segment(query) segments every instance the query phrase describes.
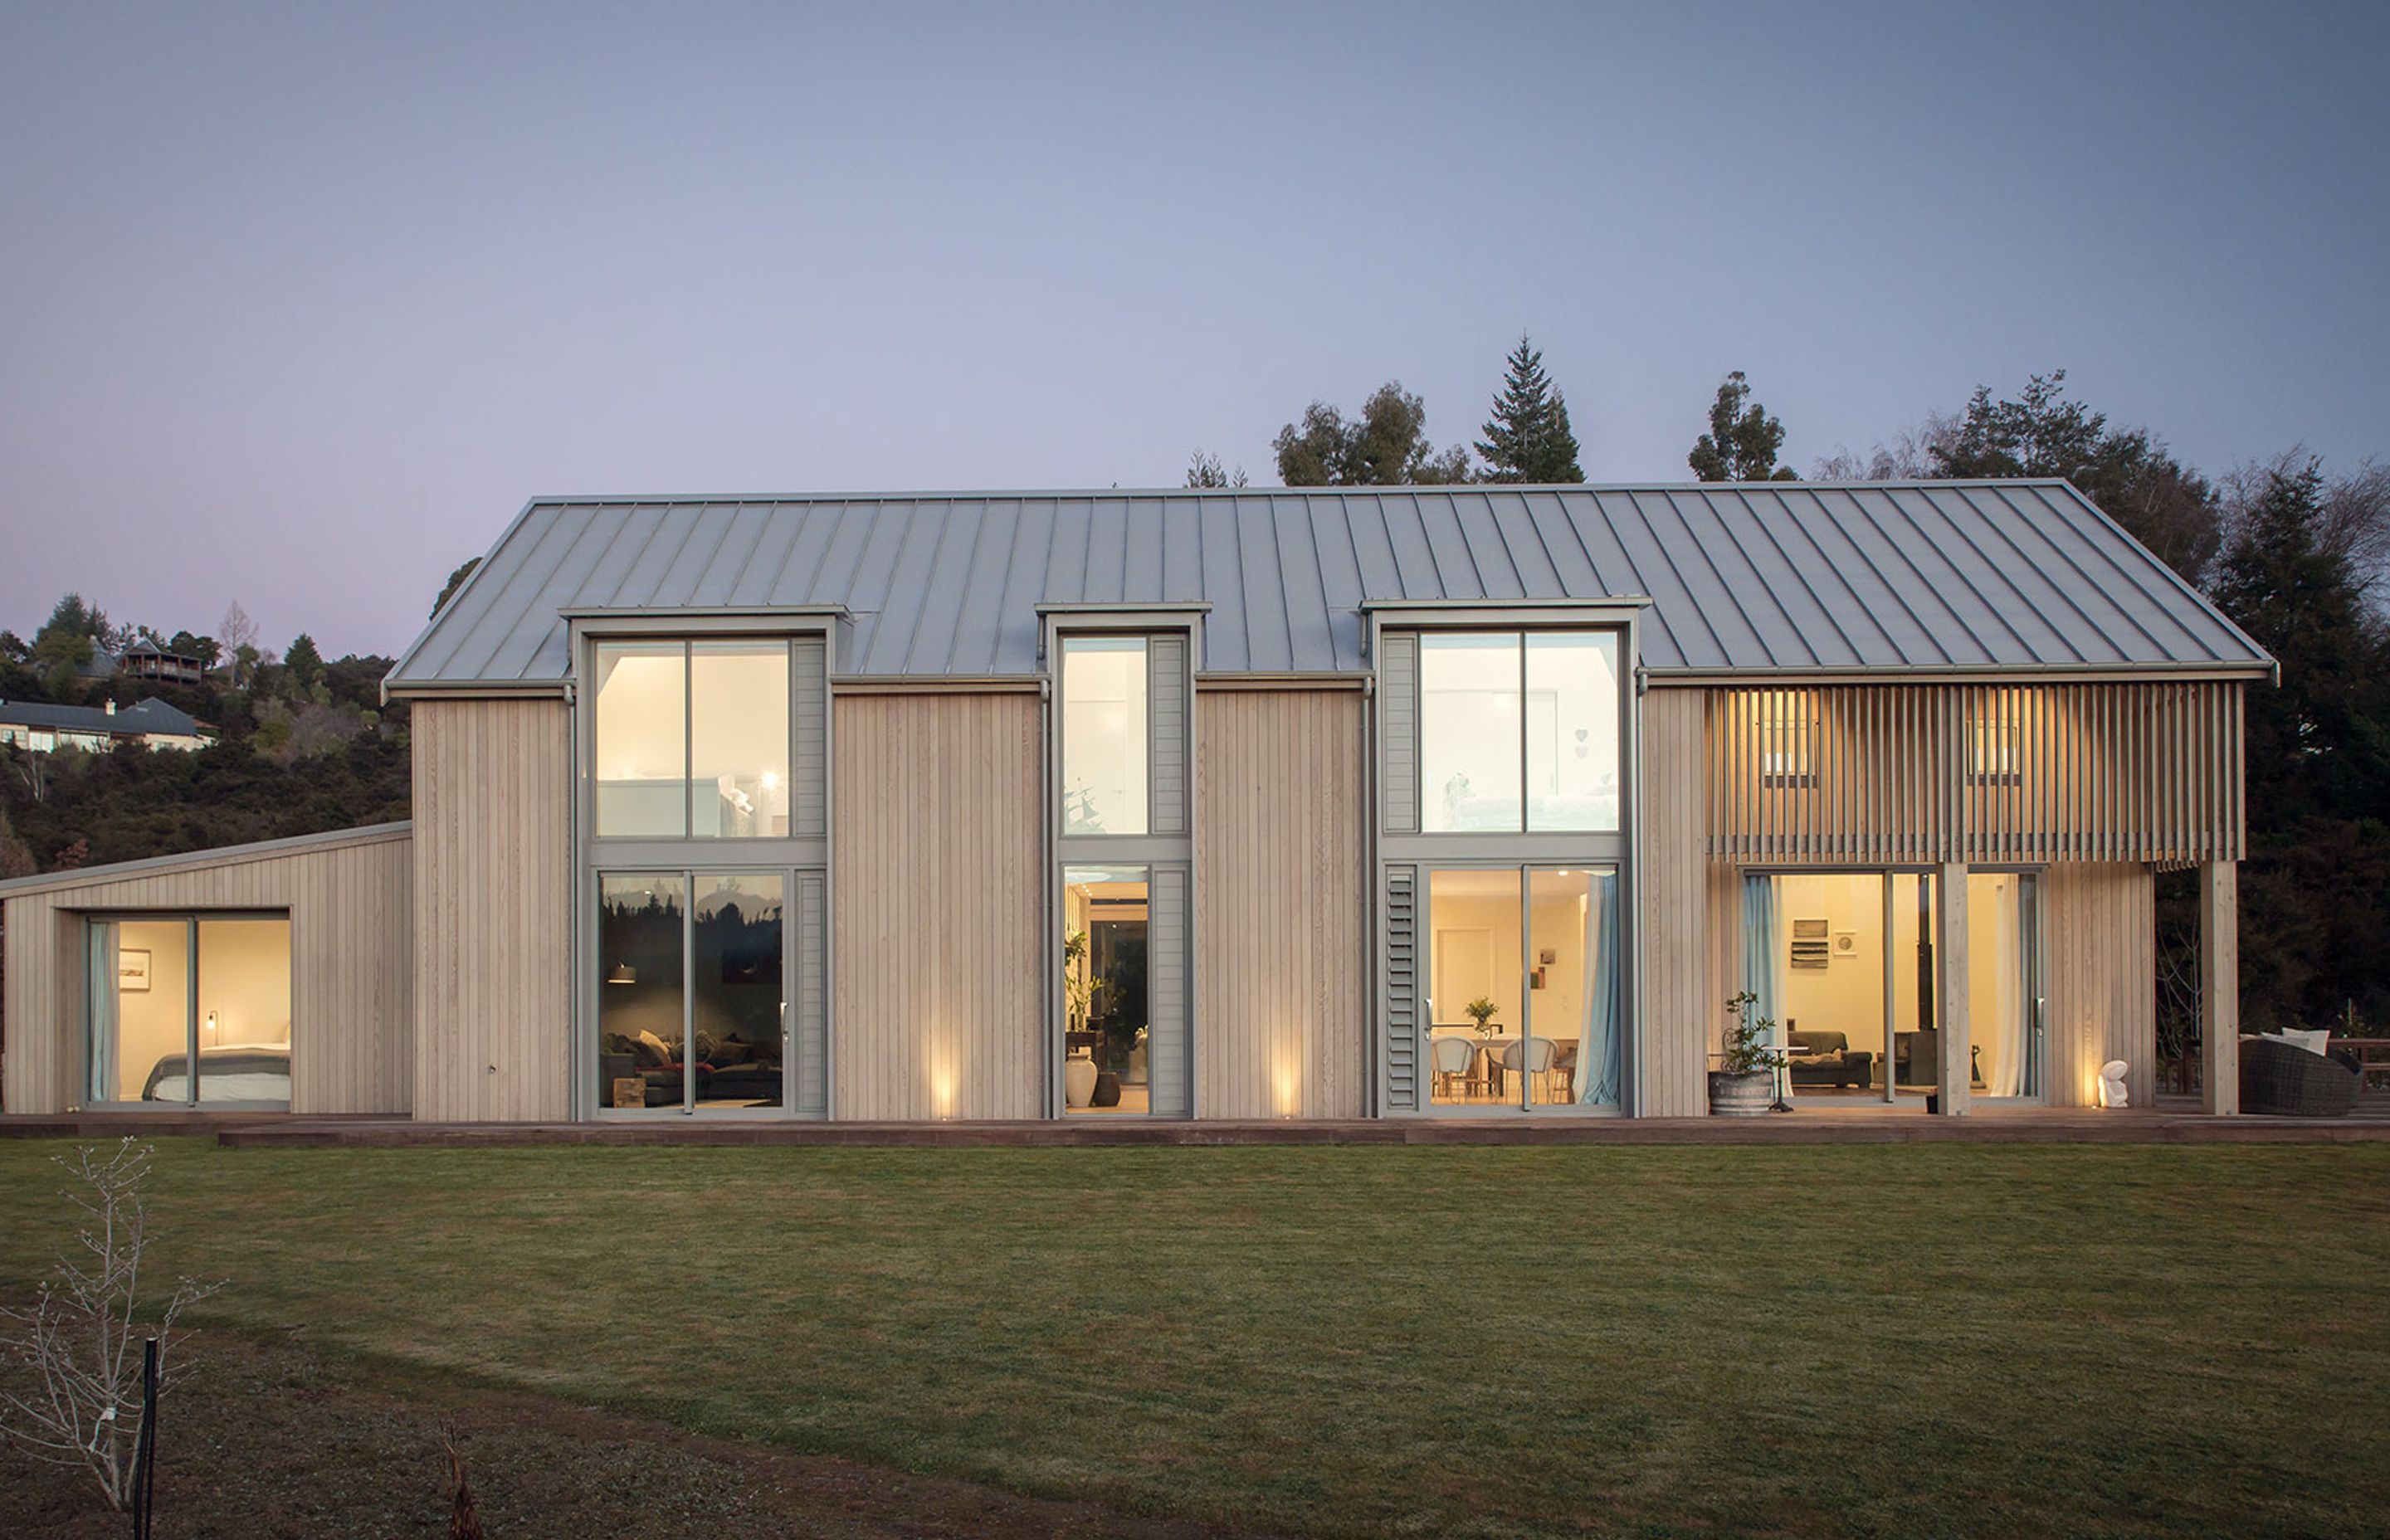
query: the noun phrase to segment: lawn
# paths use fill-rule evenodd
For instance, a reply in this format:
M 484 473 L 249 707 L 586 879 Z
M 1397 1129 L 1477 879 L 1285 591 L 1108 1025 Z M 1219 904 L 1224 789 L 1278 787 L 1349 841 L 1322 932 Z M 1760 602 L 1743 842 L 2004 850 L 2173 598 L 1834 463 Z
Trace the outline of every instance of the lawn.
M 506 1387 L 718 1433 L 1142 1513 L 1317 1534 L 2380 1534 L 2390 1495 L 2378 1442 L 2390 1419 L 2390 1146 L 1233 1149 L 993 1150 L 617 1148 L 262 1151 L 161 1141 L 154 1209 L 167 1267 L 233 1279 L 197 1319 L 244 1332 L 290 1330 L 313 1353 L 420 1381 Z M 0 1140 L 0 1290 L 20 1292 L 67 1232 L 47 1145 Z

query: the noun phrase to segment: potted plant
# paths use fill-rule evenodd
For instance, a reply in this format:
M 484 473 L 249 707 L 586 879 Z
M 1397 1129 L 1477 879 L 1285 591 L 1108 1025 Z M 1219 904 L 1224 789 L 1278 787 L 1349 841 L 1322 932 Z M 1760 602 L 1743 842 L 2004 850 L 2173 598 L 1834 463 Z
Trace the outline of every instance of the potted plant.
M 1472 1019 L 1481 1033 L 1485 1033 L 1490 1017 L 1495 1015 L 1498 1007 L 1489 997 L 1481 996 L 1470 1002 L 1463 1007 L 1464 1013 Z
M 1726 1033 L 1720 1069 L 1708 1073 L 1710 1110 L 1715 1116 L 1749 1116 L 1766 1113 L 1773 1099 L 1772 1019 L 1753 1013 L 1758 999 L 1754 992 L 1743 991 L 1726 1002 L 1731 1020 Z

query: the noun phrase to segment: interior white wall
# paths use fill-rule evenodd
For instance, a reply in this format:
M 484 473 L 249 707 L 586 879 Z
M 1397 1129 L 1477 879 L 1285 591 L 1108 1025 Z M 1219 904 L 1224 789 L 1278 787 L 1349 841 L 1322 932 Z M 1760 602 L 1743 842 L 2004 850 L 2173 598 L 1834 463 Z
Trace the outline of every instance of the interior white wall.
M 115 1100 L 138 1100 L 151 1070 L 162 1057 L 185 1053 L 188 985 L 186 929 L 181 921 L 130 920 L 118 926 L 119 956 L 126 950 L 147 950 L 150 955 L 149 988 L 145 991 L 119 990 Z
M 289 921 L 281 919 L 200 920 L 199 926 L 199 1013 L 202 1049 L 233 1045 L 289 1046 L 291 1034 L 290 1011 L 291 975 Z M 212 1033 L 206 1025 L 211 1012 L 217 1018 Z

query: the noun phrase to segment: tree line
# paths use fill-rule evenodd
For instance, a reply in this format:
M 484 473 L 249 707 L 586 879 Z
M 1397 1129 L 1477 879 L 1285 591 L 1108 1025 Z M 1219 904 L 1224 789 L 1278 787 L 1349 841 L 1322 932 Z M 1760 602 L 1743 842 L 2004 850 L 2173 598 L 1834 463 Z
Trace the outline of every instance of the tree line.
M 327 660 L 310 635 L 302 633 L 278 653 L 262 644 L 256 626 L 236 601 L 212 635 L 119 623 L 79 594 L 69 593 L 27 641 L 13 630 L 0 630 L 0 699 L 121 709 L 155 696 L 197 719 L 216 739 L 199 751 L 34 751 L 20 745 L 0 746 L 0 879 L 406 818 L 410 783 L 405 704 L 381 705 L 379 687 L 392 661 L 366 654 Z M 115 675 L 94 667 L 102 653 L 118 656 L 138 643 L 202 662 L 205 676 L 198 685 Z

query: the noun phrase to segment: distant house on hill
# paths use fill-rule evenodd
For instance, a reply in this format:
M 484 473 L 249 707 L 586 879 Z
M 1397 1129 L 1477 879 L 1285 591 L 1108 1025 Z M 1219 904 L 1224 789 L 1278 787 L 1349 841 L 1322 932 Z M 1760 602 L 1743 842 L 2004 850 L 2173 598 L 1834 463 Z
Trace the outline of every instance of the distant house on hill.
M 117 675 L 181 686 L 197 687 L 206 683 L 206 663 L 199 657 L 165 651 L 142 643 L 127 648 L 116 663 Z
M 103 753 L 127 743 L 152 750 L 170 749 L 192 751 L 214 741 L 214 737 L 188 714 L 156 698 L 148 698 L 120 712 L 112 700 L 98 708 L 0 700 L 0 744 L 12 744 L 37 752 L 72 747 Z

